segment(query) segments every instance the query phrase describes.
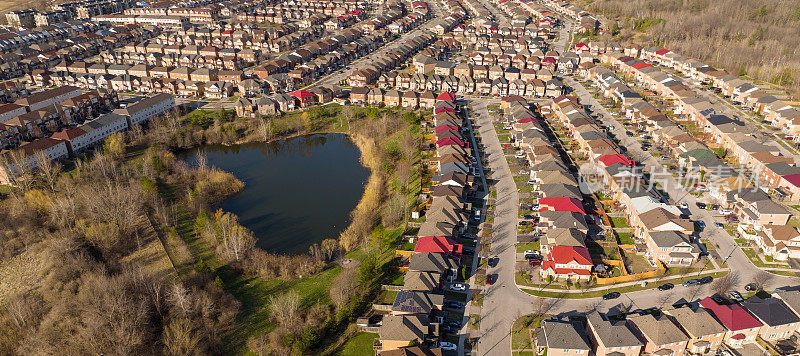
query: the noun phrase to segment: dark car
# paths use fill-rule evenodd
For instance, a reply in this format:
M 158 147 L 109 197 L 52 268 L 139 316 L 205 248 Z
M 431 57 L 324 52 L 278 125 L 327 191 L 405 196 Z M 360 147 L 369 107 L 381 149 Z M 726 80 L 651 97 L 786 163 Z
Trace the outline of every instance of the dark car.
M 660 285 L 658 288 L 659 290 L 664 291 L 672 289 L 675 286 L 671 283 L 667 283 Z
M 495 257 L 493 258 L 488 259 L 488 265 L 491 267 L 496 267 L 498 263 L 499 259 L 500 258 Z
M 630 137 L 634 136 L 632 135 L 634 134 L 630 131 L 626 131 L 625 134 Z
M 530 221 L 522 220 L 523 221 L 519 221 L 519 225 L 522 226 L 528 225 L 532 223 Z
M 486 276 L 486 284 L 491 285 L 492 285 L 496 282 L 497 278 L 497 274 L 490 274 Z
M 445 307 L 454 308 L 459 309 L 464 307 L 464 303 L 457 301 L 446 301 L 444 304 Z
M 687 281 L 686 281 L 681 284 L 685 287 L 693 286 L 696 285 L 700 284 L 699 280 L 697 279 L 692 279 Z
M 698 208 L 702 209 L 706 209 L 706 204 L 701 202 L 697 202 L 696 204 Z
M 613 292 L 606 294 L 601 297 L 605 300 L 609 300 L 618 298 L 622 295 L 618 292 Z
M 537 218 L 537 217 L 533 215 L 528 214 L 523 216 L 524 219 L 532 220 L 536 220 Z
M 709 276 L 707 276 L 700 279 L 699 280 L 699 284 L 707 284 L 712 282 L 713 281 L 713 277 Z
M 474 253 L 474 249 L 466 247 L 465 246 L 462 250 L 464 254 L 472 254 Z
M 760 289 L 758 285 L 755 283 L 750 283 L 746 285 L 745 288 L 746 291 L 756 291 Z

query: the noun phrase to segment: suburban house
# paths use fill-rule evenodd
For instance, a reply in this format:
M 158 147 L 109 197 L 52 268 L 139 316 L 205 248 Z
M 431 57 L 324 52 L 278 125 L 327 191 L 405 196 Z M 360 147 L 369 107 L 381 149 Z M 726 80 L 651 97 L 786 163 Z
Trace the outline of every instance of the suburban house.
M 724 326 L 717 321 L 706 309 L 701 308 L 693 309 L 688 307 L 685 307 L 666 311 L 665 312 L 681 329 L 690 338 L 686 347 L 687 351 L 692 354 L 705 354 L 717 350 L 722 343 L 727 330 Z
M 463 245 L 457 243 L 448 237 L 438 236 L 424 236 L 419 238 L 414 251 L 416 253 L 423 253 L 427 252 L 444 254 L 456 259 L 461 257 Z
M 659 355 L 668 355 L 679 356 L 684 354 L 689 339 L 667 316 L 662 314 L 658 317 L 651 314 L 640 315 L 628 318 L 628 322 L 631 328 L 639 337 L 644 343 L 643 351 L 648 354 Z
M 537 353 L 555 356 L 578 355 L 589 355 L 592 349 L 586 334 L 586 330 L 577 322 L 572 321 L 550 320 L 541 320 L 541 326 L 535 332 L 536 336 L 535 341 Z
M 788 305 L 778 298 L 769 298 L 763 299 L 758 296 L 753 296 L 743 301 L 742 306 L 744 307 L 764 325 L 759 332 L 759 336 L 763 339 L 769 342 L 786 339 L 794 335 L 800 325 L 800 318 L 791 309 Z
M 404 315 L 415 314 L 428 316 L 432 316 L 432 312 L 442 310 L 444 302 L 444 295 L 422 291 L 406 290 L 405 289 L 398 292 L 393 303 L 391 310 L 391 315 Z
M 588 249 L 581 246 L 551 246 L 549 252 L 541 265 L 540 275 L 544 278 L 562 279 L 578 281 L 588 281 L 590 276 L 593 265 Z
M 397 349 L 408 346 L 410 342 L 414 341 L 418 344 L 429 345 L 433 343 L 439 336 L 439 325 L 431 322 L 426 315 L 388 315 L 383 318 L 379 331 L 380 345 L 379 352 Z
M 593 348 L 594 355 L 601 356 L 639 356 L 644 345 L 629 327 L 625 320 L 620 321 L 604 320 L 602 316 L 596 311 L 587 316 L 587 332 Z
M 707 310 L 728 330 L 724 338 L 724 342 L 728 345 L 734 347 L 739 347 L 745 344 L 755 342 L 763 325 L 763 324 L 750 314 L 738 304 L 722 305 L 719 304 L 709 297 L 700 301 L 700 305 Z
M 668 266 L 688 266 L 698 259 L 700 251 L 698 247 L 692 244 L 688 237 L 682 233 L 675 231 L 655 231 L 655 232 L 645 232 L 645 243 L 647 247 L 646 258 L 647 256 L 654 265 L 659 260 Z

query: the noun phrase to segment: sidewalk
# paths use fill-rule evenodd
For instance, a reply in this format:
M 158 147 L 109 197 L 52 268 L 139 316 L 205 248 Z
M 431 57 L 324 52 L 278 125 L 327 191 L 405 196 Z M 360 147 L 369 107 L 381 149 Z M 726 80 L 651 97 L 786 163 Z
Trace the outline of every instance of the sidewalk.
M 649 284 L 652 282 L 664 282 L 671 279 L 692 277 L 691 273 L 690 275 L 681 275 L 657 277 L 652 278 L 614 284 L 612 284 L 584 289 L 569 289 L 553 288 L 533 287 L 516 284 L 520 289 L 540 291 L 541 292 L 550 292 L 565 293 L 569 294 L 574 293 L 583 293 L 597 291 L 602 291 L 615 289 L 623 287 L 639 285 L 643 282 L 647 282 Z M 718 268 L 720 269 L 709 270 L 705 270 L 699 273 L 702 275 L 713 273 L 717 273 L 729 271 L 727 268 Z

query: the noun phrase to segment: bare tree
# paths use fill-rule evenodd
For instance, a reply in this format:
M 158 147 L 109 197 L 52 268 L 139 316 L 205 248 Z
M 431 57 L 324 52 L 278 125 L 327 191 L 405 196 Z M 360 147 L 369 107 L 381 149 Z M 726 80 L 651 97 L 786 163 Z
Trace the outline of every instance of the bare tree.
M 349 302 L 355 293 L 356 287 L 356 280 L 355 269 L 351 268 L 346 268 L 332 281 L 330 292 L 330 297 L 337 309 L 340 308 Z
M 8 298 L 5 306 L 6 310 L 18 328 L 22 328 L 26 326 L 29 321 L 34 317 L 35 310 L 34 301 L 29 298 L 24 294 L 14 294 Z
M 735 272 L 730 272 L 730 273 L 722 277 L 715 279 L 711 285 L 711 290 L 715 293 L 721 295 L 725 295 L 735 288 L 739 281 L 738 274 Z
M 288 292 L 277 296 L 273 296 L 269 298 L 268 304 L 271 315 L 274 318 L 283 326 L 292 326 L 299 318 L 299 311 L 301 302 L 301 298 L 298 292 L 291 290 Z
M 750 283 L 754 283 L 758 290 L 763 290 L 772 280 L 774 278 L 773 275 L 767 272 L 763 271 L 759 271 L 753 278 Z
M 186 313 L 189 311 L 189 297 L 188 292 L 182 284 L 176 283 L 171 287 L 169 294 L 169 301 L 183 312 Z
M 0 156 L 0 167 L 10 183 L 20 188 L 24 194 L 26 192 L 30 189 L 32 182 L 32 167 L 21 150 L 13 150 L 4 155 Z
M 406 160 L 413 161 L 417 151 L 418 151 L 420 142 L 418 137 L 411 133 L 407 133 L 403 135 L 400 141 L 400 148 Z
M 57 181 L 58 176 L 61 170 L 61 164 L 58 162 L 50 159 L 44 151 L 40 150 L 35 153 L 35 158 L 39 172 L 46 183 L 51 192 L 55 190 L 55 185 Z

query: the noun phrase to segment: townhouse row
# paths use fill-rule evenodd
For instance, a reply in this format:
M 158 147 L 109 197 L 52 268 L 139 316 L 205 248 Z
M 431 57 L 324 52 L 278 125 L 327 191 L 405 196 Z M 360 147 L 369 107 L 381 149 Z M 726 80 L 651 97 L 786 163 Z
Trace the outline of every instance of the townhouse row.
M 536 329 L 535 346 L 539 354 L 557 355 L 590 354 L 599 356 L 612 355 L 636 356 L 641 355 L 704 355 L 732 350 L 739 354 L 760 350 L 765 354 L 770 353 L 756 343 L 765 344 L 774 349 L 778 342 L 795 336 L 800 325 L 800 292 L 794 290 L 778 291 L 771 296 L 755 295 L 739 303 L 721 298 L 707 298 L 681 307 L 625 316 L 603 315 L 597 312 L 570 319 L 553 318 L 542 321 L 540 327 Z
M 117 103 L 116 91 L 90 91 L 83 93 L 76 87 L 65 86 L 53 89 L 35 93 L 10 103 L 0 105 L 0 149 L 10 149 L 39 138 L 46 137 L 66 126 L 80 123 L 89 118 L 96 116 L 100 112 L 115 107 Z
M 40 155 L 50 160 L 61 160 L 66 159 L 101 143 L 106 138 L 115 133 L 124 131 L 136 125 L 144 124 L 152 118 L 170 111 L 175 106 L 174 97 L 167 94 L 160 94 L 152 97 L 144 98 L 127 106 L 102 115 L 97 118 L 76 126 L 64 128 L 48 137 L 38 138 L 32 141 L 24 143 L 16 149 L 3 151 L 0 154 L 3 164 L 0 165 L 0 184 L 13 184 L 15 176 L 27 170 L 36 168 L 41 160 Z
M 408 346 L 410 341 L 427 349 L 439 346 L 444 333 L 457 333 L 458 329 L 445 321 L 448 312 L 445 308 L 445 298 L 443 291 L 456 279 L 464 247 L 453 240 L 465 232 L 473 217 L 470 199 L 479 187 L 475 182 L 479 174 L 473 168 L 477 167 L 476 152 L 472 151 L 463 113 L 452 94 L 442 92 L 437 98 L 434 111 L 434 133 L 430 141 L 436 149 L 436 156 L 429 164 L 429 168 L 435 171 L 432 188 L 428 191 L 429 199 L 426 203 L 425 219 L 418 232 L 413 253 L 408 257 L 407 268 L 401 289 L 397 294 L 388 315 L 384 315 L 378 330 L 379 337 L 376 349 L 380 355 L 389 355 Z
M 533 185 L 532 190 L 535 202 L 531 208 L 537 220 L 536 232 L 541 236 L 539 240 L 540 252 L 543 259 L 539 273 L 542 278 L 573 281 L 587 281 L 591 278 L 594 264 L 586 245 L 588 226 L 586 220 L 587 213 L 583 203 L 583 196 L 574 173 L 570 168 L 570 164 L 562 160 L 555 142 L 550 140 L 545 130 L 544 124 L 525 99 L 518 97 L 505 97 L 501 104 L 506 122 L 512 126 L 512 136 L 514 144 L 518 149 L 517 157 L 524 156 L 530 163 L 530 179 L 528 183 Z

